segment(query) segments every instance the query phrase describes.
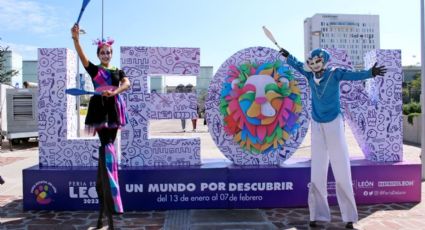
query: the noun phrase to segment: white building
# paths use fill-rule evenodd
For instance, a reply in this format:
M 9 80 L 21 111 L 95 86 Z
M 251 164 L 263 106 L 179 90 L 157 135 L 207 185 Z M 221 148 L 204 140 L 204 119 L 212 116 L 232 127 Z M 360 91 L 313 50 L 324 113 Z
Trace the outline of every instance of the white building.
M 209 86 L 211 79 L 212 81 L 213 73 L 213 66 L 201 66 L 200 70 L 200 74 L 197 79 L 196 87 L 197 91 L 201 92 L 204 91 L 208 91 Z
M 307 56 L 311 50 L 316 48 L 335 49 L 339 49 L 346 50 L 356 69 L 363 69 L 363 54 L 371 50 L 380 48 L 379 15 L 364 15 L 342 14 L 316 14 L 304 20 L 304 38 L 305 56 Z
M 23 81 L 31 82 L 39 84 L 38 83 L 38 74 L 37 69 L 38 61 L 36 60 L 24 60 L 23 63 L 22 73 L 23 77 Z

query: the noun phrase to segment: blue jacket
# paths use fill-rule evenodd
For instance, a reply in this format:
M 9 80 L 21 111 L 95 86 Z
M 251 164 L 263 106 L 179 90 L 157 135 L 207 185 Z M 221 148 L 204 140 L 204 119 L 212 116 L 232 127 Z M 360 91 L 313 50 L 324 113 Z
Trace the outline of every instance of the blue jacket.
M 312 101 L 312 117 L 314 121 L 321 123 L 329 122 L 333 120 L 341 113 L 340 106 L 340 89 L 339 84 L 341 80 L 347 80 L 351 81 L 368 79 L 373 77 L 371 69 L 364 71 L 358 71 L 354 72 L 349 70 L 338 68 L 329 68 L 325 69 L 319 85 L 316 84 L 314 80 L 314 73 L 305 71 L 303 67 L 304 64 L 291 55 L 287 56 L 287 63 L 307 78 L 311 89 Z

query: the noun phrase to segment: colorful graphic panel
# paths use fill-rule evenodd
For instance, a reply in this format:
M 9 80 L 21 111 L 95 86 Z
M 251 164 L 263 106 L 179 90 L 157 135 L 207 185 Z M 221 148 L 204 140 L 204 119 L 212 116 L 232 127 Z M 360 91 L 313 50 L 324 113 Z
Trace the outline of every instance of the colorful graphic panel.
M 238 165 L 276 165 L 290 157 L 302 141 L 308 128 L 309 116 L 307 110 L 309 106 L 309 96 L 305 80 L 292 72 L 284 62 L 280 54 L 275 50 L 263 47 L 254 47 L 241 50 L 225 61 L 215 75 L 210 84 L 206 103 L 207 123 L 213 139 L 225 156 Z
M 274 208 L 307 207 L 308 185 L 310 177 L 310 165 L 308 160 L 298 158 L 299 162 L 288 165 L 264 167 L 252 167 L 236 166 L 228 168 L 174 167 L 151 168 L 147 167 L 131 168 L 124 168 L 120 170 L 119 177 L 122 200 L 125 211 L 193 209 L 222 208 Z M 72 170 L 60 168 L 41 169 L 37 166 L 23 170 L 23 206 L 24 210 L 99 210 L 99 201 L 96 191 L 96 167 L 77 167 Z M 357 205 L 370 204 L 417 202 L 421 202 L 421 165 L 404 162 L 394 163 L 383 163 L 377 164 L 363 160 L 352 160 L 352 183 Z M 330 205 L 336 204 L 336 183 L 331 170 L 328 176 L 328 196 Z

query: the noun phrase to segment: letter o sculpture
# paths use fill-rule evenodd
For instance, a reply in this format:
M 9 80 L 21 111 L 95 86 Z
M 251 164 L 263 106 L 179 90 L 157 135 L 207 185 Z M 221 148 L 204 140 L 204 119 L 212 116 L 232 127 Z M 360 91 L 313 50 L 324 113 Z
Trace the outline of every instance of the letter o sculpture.
M 209 86 L 206 104 L 206 117 L 209 131 L 214 141 L 223 154 L 236 165 L 277 165 L 289 158 L 299 146 L 306 135 L 310 119 L 309 114 L 309 92 L 306 80 L 292 71 L 281 56 L 276 50 L 264 47 L 251 47 L 237 52 L 225 61 L 217 71 Z

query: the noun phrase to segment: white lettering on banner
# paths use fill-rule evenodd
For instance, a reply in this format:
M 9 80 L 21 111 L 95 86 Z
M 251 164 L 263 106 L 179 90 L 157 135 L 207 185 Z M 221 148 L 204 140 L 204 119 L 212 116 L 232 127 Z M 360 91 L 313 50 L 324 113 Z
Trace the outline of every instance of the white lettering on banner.
M 126 192 L 130 193 L 134 192 L 138 193 L 136 192 L 143 192 L 143 184 L 126 184 L 125 187 Z
M 412 186 L 414 185 L 414 181 L 378 181 L 378 187 L 396 187 L 400 186 L 403 187 L 408 186 Z
M 194 196 L 189 199 L 193 202 L 199 201 L 197 202 L 202 201 L 210 201 L 210 197 L 208 196 Z
M 363 192 L 363 196 L 396 196 L 405 195 L 408 193 L 405 191 L 395 190 L 387 191 L 383 190 L 385 191 L 374 190 L 376 191 L 369 190 L 371 191 L 366 190 Z
M 328 181 L 327 185 L 327 189 L 330 190 L 335 190 L 336 188 L 336 182 L 334 181 Z
M 249 195 L 245 193 L 246 194 L 241 195 L 243 194 L 239 194 L 239 200 L 242 201 L 259 201 L 263 200 L 263 197 L 261 196 L 249 196 Z
M 201 191 L 206 191 L 204 190 L 213 191 L 225 191 L 226 189 L 226 184 L 224 182 L 220 182 L 216 183 L 212 182 L 210 183 L 201 183 L 200 187 Z
M 375 182 L 371 181 L 365 180 L 367 181 L 361 181 L 357 182 L 357 187 L 360 188 L 372 188 L 374 187 L 374 183 Z
M 72 198 L 95 198 L 99 197 L 97 195 L 96 189 L 93 185 L 93 187 L 87 187 L 83 186 L 79 187 L 75 187 L 71 186 L 70 188 L 69 186 L 69 197 Z
M 69 181 L 68 184 L 68 186 L 87 186 L 86 183 L 87 182 L 79 181 Z
M 196 185 L 193 183 L 186 184 L 180 183 L 176 183 L 172 184 L 149 184 L 148 188 L 148 192 L 192 192 L 196 189 Z
M 218 202 L 222 201 L 237 202 L 248 202 L 261 201 L 265 198 L 262 194 L 253 195 L 246 193 L 235 194 L 225 193 L 216 193 L 214 194 L 202 195 L 198 195 L 174 194 L 160 194 L 156 198 L 156 203 L 163 203 L 170 202 L 174 203 L 195 202 Z
M 229 187 L 228 190 L 231 191 L 274 191 L 289 190 L 293 190 L 293 183 L 291 182 L 256 182 L 252 183 L 229 183 Z
M 379 194 L 380 195 L 392 196 L 401 195 L 406 195 L 407 192 L 405 191 L 398 191 L 392 190 L 394 191 L 380 191 Z
M 150 193 L 165 192 L 193 192 L 197 190 L 201 192 L 228 191 L 232 192 L 239 191 L 274 191 L 293 190 L 293 182 L 267 182 L 237 183 L 232 182 L 228 183 L 222 182 L 202 182 L 198 185 L 194 183 L 164 183 L 148 184 L 146 192 Z M 129 193 L 140 193 L 145 192 L 143 184 L 125 184 L 125 191 Z M 162 198 L 159 200 L 163 200 Z

